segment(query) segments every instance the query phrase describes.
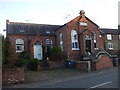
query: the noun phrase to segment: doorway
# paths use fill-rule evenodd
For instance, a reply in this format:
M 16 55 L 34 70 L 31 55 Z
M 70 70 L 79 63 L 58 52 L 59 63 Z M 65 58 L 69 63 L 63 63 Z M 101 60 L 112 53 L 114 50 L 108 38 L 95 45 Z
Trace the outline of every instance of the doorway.
M 42 46 L 40 42 L 38 40 L 36 43 L 35 41 L 34 48 L 34 59 L 42 60 Z
M 86 38 L 86 52 L 88 52 L 92 53 L 92 40 L 91 36 L 86 36 L 85 40 Z

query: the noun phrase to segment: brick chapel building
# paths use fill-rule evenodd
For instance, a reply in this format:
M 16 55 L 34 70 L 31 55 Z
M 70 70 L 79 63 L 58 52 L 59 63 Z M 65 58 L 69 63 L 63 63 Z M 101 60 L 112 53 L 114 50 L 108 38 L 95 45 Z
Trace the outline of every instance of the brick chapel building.
M 101 31 L 98 25 L 85 16 L 85 13 L 82 9 L 80 12 L 80 15 L 75 18 L 69 22 L 63 25 L 54 25 L 40 24 L 24 23 L 14 22 L 10 22 L 8 19 L 6 22 L 7 37 L 8 37 L 14 50 L 15 54 L 18 54 L 23 51 L 28 51 L 31 57 L 34 58 L 38 58 L 36 59 L 41 60 L 45 59 L 45 53 L 44 55 L 45 50 L 44 48 L 48 46 L 52 48 L 52 47 L 59 46 L 64 53 L 68 61 L 69 60 L 80 60 L 82 56 L 83 57 L 84 57 L 90 54 L 96 54 L 98 51 L 103 50 L 104 50 L 104 38 L 101 34 Z

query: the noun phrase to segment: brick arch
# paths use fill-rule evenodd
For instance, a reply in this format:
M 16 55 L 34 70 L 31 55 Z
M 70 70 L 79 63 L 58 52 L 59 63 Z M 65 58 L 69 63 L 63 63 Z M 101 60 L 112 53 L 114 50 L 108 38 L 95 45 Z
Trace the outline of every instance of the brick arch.
M 41 42 L 43 46 L 43 40 L 41 36 L 37 35 L 34 37 L 33 38 L 31 41 L 32 45 L 33 44 L 37 41 Z
M 44 45 L 43 40 L 41 36 L 40 35 L 36 35 L 36 36 L 32 38 L 30 45 L 30 49 L 31 53 L 30 51 L 32 58 L 34 58 L 34 43 L 37 41 L 39 41 L 43 47 Z

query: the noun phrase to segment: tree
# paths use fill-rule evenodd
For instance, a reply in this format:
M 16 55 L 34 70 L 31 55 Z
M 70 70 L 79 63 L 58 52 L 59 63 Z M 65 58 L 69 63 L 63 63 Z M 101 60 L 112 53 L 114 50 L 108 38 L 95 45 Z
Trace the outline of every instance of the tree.
M 9 54 L 9 49 L 11 45 L 10 44 L 9 38 L 4 38 L 4 36 L 2 36 L 2 55 L 3 59 L 2 60 L 2 64 L 8 64 Z

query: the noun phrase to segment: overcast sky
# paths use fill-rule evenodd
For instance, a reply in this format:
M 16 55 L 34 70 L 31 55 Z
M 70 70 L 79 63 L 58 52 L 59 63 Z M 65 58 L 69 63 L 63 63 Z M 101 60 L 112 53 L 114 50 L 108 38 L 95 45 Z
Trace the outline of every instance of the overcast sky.
M 84 10 L 87 17 L 93 21 L 102 28 L 118 28 L 118 3 L 120 0 L 0 0 L 0 33 L 3 33 L 3 29 L 6 29 L 6 19 L 10 20 L 12 22 L 19 22 L 32 23 L 47 24 L 62 25 L 73 19 L 79 15 L 80 10 Z

